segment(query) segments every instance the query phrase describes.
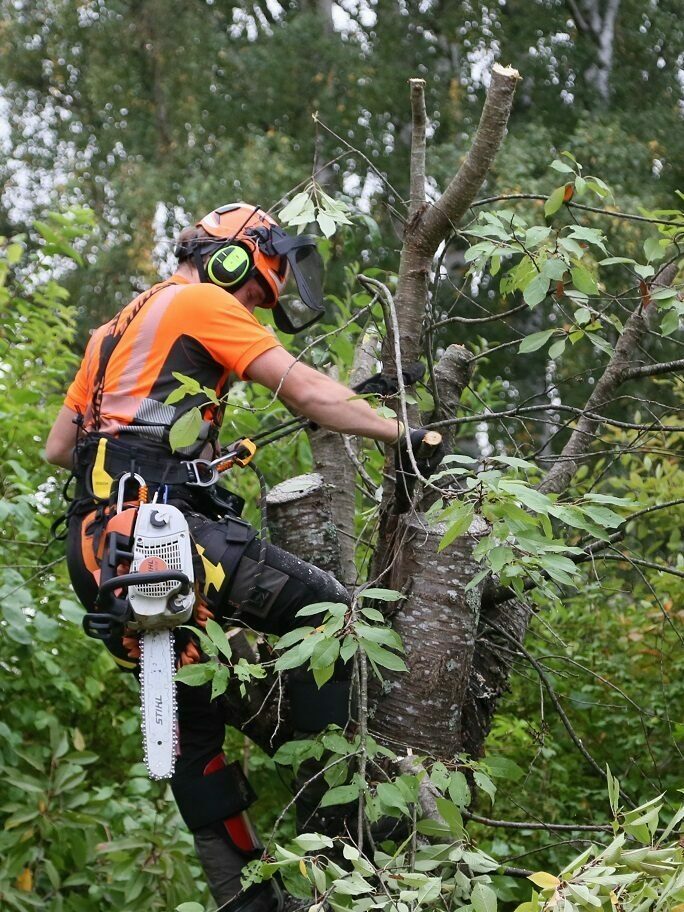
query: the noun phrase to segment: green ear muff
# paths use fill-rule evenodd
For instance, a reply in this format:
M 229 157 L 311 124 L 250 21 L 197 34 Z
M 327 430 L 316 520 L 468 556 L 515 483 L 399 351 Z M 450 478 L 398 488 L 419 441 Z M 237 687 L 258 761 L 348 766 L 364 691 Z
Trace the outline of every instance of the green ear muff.
M 251 255 L 244 247 L 232 244 L 221 248 L 214 253 L 208 261 L 205 268 L 207 276 L 211 282 L 223 288 L 230 289 L 235 289 L 245 282 L 253 268 L 253 263 Z

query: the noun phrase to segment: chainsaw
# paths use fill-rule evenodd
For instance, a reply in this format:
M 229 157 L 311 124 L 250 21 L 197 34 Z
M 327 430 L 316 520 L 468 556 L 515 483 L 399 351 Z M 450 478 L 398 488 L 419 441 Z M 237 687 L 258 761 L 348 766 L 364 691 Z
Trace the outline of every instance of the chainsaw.
M 150 503 L 124 504 L 120 495 L 117 511 L 107 525 L 96 612 L 86 614 L 83 623 L 87 634 L 105 640 L 123 626 L 139 634 L 142 731 L 145 763 L 151 779 L 166 779 L 173 775 L 178 747 L 178 735 L 175 675 L 174 628 L 189 621 L 195 601 L 191 539 L 187 521 L 182 512 L 172 505 L 154 502 Z M 131 480 L 137 481 L 141 493 L 146 491 L 143 479 L 128 472 L 120 481 L 119 491 Z M 117 572 L 122 565 L 130 564 L 130 571 L 123 574 Z

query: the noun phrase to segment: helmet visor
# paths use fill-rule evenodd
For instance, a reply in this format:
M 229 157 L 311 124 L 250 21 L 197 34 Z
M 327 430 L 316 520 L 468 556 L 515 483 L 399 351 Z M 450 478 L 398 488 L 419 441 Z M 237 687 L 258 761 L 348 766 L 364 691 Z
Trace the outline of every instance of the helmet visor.
M 286 258 L 288 267 L 288 281 L 275 309 L 275 319 L 277 327 L 289 333 L 298 332 L 308 327 L 322 317 L 325 307 L 323 299 L 323 282 L 324 272 L 323 261 L 317 249 L 314 237 L 301 235 L 292 238 L 280 229 L 273 229 L 271 239 L 274 252 Z

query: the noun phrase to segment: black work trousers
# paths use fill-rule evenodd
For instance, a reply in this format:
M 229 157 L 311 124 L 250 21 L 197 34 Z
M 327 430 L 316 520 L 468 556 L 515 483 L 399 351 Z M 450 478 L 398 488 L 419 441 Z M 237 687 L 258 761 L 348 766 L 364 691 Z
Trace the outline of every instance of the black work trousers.
M 194 510 L 192 502 L 180 497 L 169 500 L 186 513 L 196 552 L 195 569 L 203 599 L 221 626 L 246 625 L 259 632 L 281 635 L 312 620 L 295 617 L 300 608 L 321 601 L 348 602 L 347 590 L 328 573 L 268 543 L 264 552 L 253 527 L 229 514 L 214 519 Z M 210 700 L 210 686 L 193 687 L 178 684 L 178 703 L 180 750 L 172 783 L 173 792 L 190 828 L 214 898 L 221 905 L 240 891 L 240 870 L 251 855 L 233 844 L 223 823 L 226 818 L 245 809 L 251 801 L 243 786 L 233 788 L 225 777 L 206 772 L 222 751 L 226 723 L 220 702 Z M 297 673 L 289 694 L 295 715 L 309 720 L 308 731 L 321 730 L 331 723 L 345 724 L 348 684 L 343 670 L 319 692 L 310 674 Z M 98 587 L 92 568 L 99 538 L 104 534 L 104 520 L 95 513 L 73 516 L 69 525 L 67 559 L 74 590 L 87 609 L 93 611 Z M 188 815 L 198 784 L 204 790 L 215 780 L 216 792 L 208 803 L 211 809 Z M 119 664 L 131 666 L 119 636 L 106 644 Z M 247 906 L 256 910 L 275 907 L 266 893 Z M 260 560 L 266 558 L 259 571 Z

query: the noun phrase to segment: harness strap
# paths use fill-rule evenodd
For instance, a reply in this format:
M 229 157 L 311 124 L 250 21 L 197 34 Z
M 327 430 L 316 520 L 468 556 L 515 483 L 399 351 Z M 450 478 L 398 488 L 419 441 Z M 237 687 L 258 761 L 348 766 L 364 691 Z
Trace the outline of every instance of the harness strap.
M 165 288 L 176 283 L 169 280 L 150 289 L 145 293 L 141 295 L 133 306 L 122 327 L 119 330 L 119 322 L 126 307 L 117 313 L 110 331 L 102 340 L 98 366 L 93 385 L 92 412 L 94 430 L 98 432 L 101 422 L 101 407 L 104 390 L 106 370 L 113 354 L 124 334 L 143 307 L 153 296 Z

